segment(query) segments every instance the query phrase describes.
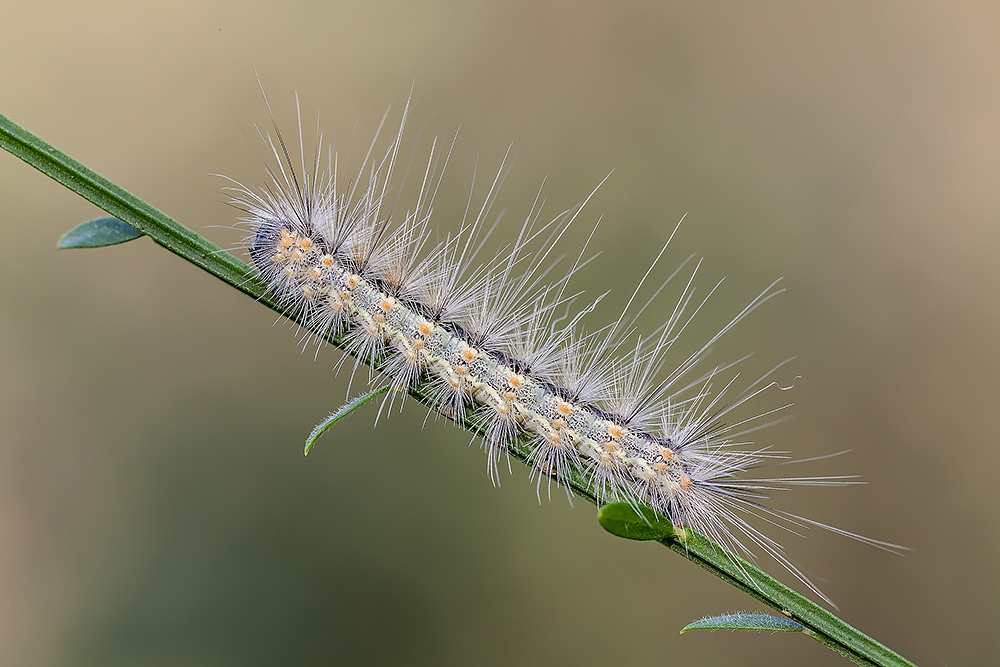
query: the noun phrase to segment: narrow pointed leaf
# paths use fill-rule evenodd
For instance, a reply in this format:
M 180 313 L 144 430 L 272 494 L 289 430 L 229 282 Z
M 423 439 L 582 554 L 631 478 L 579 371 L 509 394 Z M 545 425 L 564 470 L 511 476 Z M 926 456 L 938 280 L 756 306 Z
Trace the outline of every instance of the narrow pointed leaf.
M 307 438 L 304 449 L 304 454 L 308 455 L 314 443 L 334 424 L 344 418 L 363 405 L 372 399 L 389 391 L 390 387 L 387 385 L 362 396 L 350 400 L 335 412 L 329 416 L 314 428 Z
M 682 629 L 681 633 L 696 629 L 722 629 L 762 631 L 773 632 L 777 631 L 786 632 L 807 632 L 807 628 L 795 622 L 785 618 L 755 613 L 735 613 L 706 618 L 690 623 Z
M 143 233 L 118 218 L 112 217 L 100 217 L 83 223 L 62 235 L 57 244 L 57 249 L 88 248 L 100 247 L 120 244 L 141 237 Z
M 653 509 L 643 506 L 636 506 L 623 502 L 605 504 L 598 511 L 598 521 L 605 530 L 612 534 L 626 539 L 639 540 L 658 540 L 669 539 L 675 534 L 672 523 L 665 517 L 657 513 Z

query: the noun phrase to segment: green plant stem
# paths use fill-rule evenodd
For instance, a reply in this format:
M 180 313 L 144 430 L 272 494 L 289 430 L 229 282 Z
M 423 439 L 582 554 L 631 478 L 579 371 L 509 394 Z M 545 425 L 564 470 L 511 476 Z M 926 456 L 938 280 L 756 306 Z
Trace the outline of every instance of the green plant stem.
M 0 146 L 105 211 L 131 225 L 165 248 L 189 261 L 272 309 L 289 317 L 293 317 L 269 295 L 250 267 L 230 254 L 16 124 L 0 114 Z M 733 556 L 701 535 L 688 531 L 686 539 L 676 537 L 659 542 L 714 575 L 807 627 L 811 636 L 832 650 L 857 664 L 883 667 L 914 666 L 909 661 L 784 585 L 751 564 Z M 569 486 L 579 495 L 597 504 L 594 490 L 583 476 L 576 474 L 569 481 Z M 438 409 L 427 384 L 411 390 L 411 395 L 432 409 Z M 511 454 L 524 462 L 531 451 L 526 438 L 510 447 Z M 316 331 L 332 344 L 344 349 L 343 341 Z M 374 358 L 364 360 L 377 366 L 385 359 Z M 464 426 L 475 432 L 475 427 Z

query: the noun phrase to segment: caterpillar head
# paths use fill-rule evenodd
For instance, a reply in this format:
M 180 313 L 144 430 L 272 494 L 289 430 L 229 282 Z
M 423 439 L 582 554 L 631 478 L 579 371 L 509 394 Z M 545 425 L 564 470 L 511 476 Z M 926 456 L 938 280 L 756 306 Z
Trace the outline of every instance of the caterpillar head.
M 267 273 L 273 263 L 272 259 L 279 247 L 282 237 L 281 229 L 285 226 L 281 221 L 274 219 L 262 219 L 249 249 L 249 254 L 255 266 L 263 273 Z

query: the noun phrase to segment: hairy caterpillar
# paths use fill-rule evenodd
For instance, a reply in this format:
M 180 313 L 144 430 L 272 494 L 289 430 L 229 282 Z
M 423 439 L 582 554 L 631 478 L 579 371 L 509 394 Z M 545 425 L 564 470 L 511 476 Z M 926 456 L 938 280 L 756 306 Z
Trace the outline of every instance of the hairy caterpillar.
M 384 152 L 376 152 L 377 133 L 354 179 L 344 181 L 337 153 L 329 152 L 324 165 L 319 132 L 313 161 L 307 165 L 300 113 L 299 131 L 300 163 L 293 161 L 272 114 L 273 134 L 256 129 L 272 157 L 264 160 L 271 182 L 259 188 L 232 180 L 232 205 L 244 212 L 239 224 L 249 232 L 243 246 L 270 292 L 320 337 L 340 335 L 356 360 L 377 359 L 375 371 L 392 386 L 387 401 L 421 383 L 430 383 L 440 412 L 483 433 L 489 474 L 494 483 L 513 439 L 526 435 L 533 444 L 527 459 L 539 487 L 580 474 L 592 485 L 599 501 L 621 500 L 654 508 L 679 527 L 698 530 L 732 553 L 753 557 L 753 546 L 768 554 L 819 595 L 827 599 L 786 556 L 782 545 L 753 525 L 756 520 L 793 530 L 812 524 L 891 551 L 894 546 L 767 506 L 768 491 L 799 485 L 854 484 L 853 477 L 754 477 L 746 474 L 785 457 L 744 439 L 788 403 L 727 424 L 725 417 L 769 389 L 783 389 L 771 377 L 784 363 L 738 390 L 733 369 L 742 359 L 716 366 L 706 362 L 711 347 L 751 312 L 781 291 L 773 282 L 694 352 L 672 361 L 672 348 L 718 285 L 696 299 L 694 283 L 701 262 L 685 262 L 657 287 L 643 289 L 673 237 L 672 233 L 613 323 L 587 330 L 586 318 L 606 294 L 587 303 L 569 284 L 586 262 L 588 241 L 567 255 L 567 235 L 587 201 L 552 218 L 543 217 L 540 191 L 524 217 L 514 240 L 493 254 L 484 254 L 498 222 L 491 212 L 506 169 L 505 156 L 482 202 L 469 197 L 459 233 L 433 240 L 432 208 L 453 148 L 431 147 L 416 201 L 402 215 L 394 216 L 395 176 L 409 104 Z M 675 282 L 681 285 L 663 324 L 645 334 L 636 329 L 639 318 Z

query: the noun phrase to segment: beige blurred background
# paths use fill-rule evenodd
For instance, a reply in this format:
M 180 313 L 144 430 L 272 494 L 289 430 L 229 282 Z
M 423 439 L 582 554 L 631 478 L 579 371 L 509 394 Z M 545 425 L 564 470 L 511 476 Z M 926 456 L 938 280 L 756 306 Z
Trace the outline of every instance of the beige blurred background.
M 614 168 L 585 213 L 586 225 L 605 215 L 594 245 L 604 253 L 580 284 L 623 299 L 676 221 L 689 213 L 669 260 L 705 255 L 702 286 L 728 275 L 691 337 L 702 340 L 776 276 L 789 291 L 753 316 L 719 350 L 728 357 L 756 350 L 748 374 L 794 355 L 795 391 L 761 400 L 756 409 L 794 399 L 796 419 L 760 434 L 760 440 L 805 458 L 851 448 L 852 453 L 795 471 L 802 474 L 862 473 L 869 486 L 793 491 L 783 508 L 915 549 L 900 558 L 813 529 L 807 539 L 781 535 L 793 557 L 840 606 L 841 616 L 923 665 L 974 665 L 995 661 L 998 588 L 997 406 L 1000 395 L 998 223 L 1000 219 L 1000 8 L 990 3 L 618 3 L 248 3 L 199 1 L 151 4 L 7 2 L 0 34 L 0 111 L 213 240 L 230 247 L 236 238 L 217 172 L 257 181 L 264 172 L 241 128 L 266 118 L 253 74 L 254 62 L 285 127 L 294 128 L 296 90 L 309 125 L 319 109 L 328 140 L 367 142 L 387 105 L 397 116 L 414 84 L 410 137 L 461 134 L 437 207 L 441 229 L 456 225 L 478 155 L 481 186 L 511 141 L 516 163 L 499 200 L 513 226 L 545 176 L 549 212 L 573 205 Z M 692 618 L 761 606 L 660 547 L 613 539 L 599 528 L 589 503 L 570 507 L 560 492 L 540 506 L 522 465 L 495 490 L 467 433 L 431 420 L 414 404 L 374 430 L 372 409 L 336 427 L 305 460 L 300 444 L 314 423 L 346 398 L 347 374 L 333 375 L 336 351 L 301 354 L 293 331 L 265 309 L 145 240 L 103 250 L 55 252 L 58 235 L 100 211 L 5 153 L 0 163 L 0 587 L 0 662 L 6 665 L 491 664 L 844 664 L 806 636 L 676 633 Z

